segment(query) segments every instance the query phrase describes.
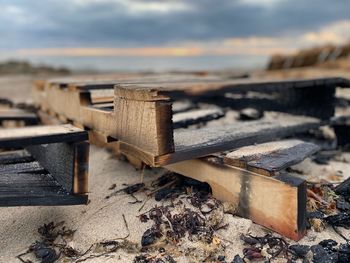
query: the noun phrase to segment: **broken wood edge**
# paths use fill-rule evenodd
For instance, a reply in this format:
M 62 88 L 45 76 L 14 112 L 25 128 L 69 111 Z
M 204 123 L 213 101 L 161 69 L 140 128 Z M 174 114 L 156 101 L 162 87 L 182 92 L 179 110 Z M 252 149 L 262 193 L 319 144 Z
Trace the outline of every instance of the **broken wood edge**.
M 87 141 L 83 142 L 74 143 L 74 160 L 73 183 L 73 193 L 76 194 L 84 194 L 88 193 L 88 189 L 89 167 L 89 150 L 90 144 Z
M 260 153 L 256 155 L 244 156 L 238 159 L 234 159 L 227 154 L 223 158 L 224 163 L 228 165 L 233 166 L 251 171 L 255 173 L 261 174 L 267 176 L 274 176 L 286 168 L 301 162 L 313 154 L 320 150 L 320 147 L 312 143 L 300 141 L 298 143 L 289 148 L 277 149 L 271 150 L 270 152 Z M 273 159 L 273 154 L 278 154 L 282 156 L 287 156 L 295 153 L 293 156 L 294 158 L 286 161 L 282 166 L 276 167 L 264 167 L 258 163 L 260 162 L 258 161 L 266 159 L 268 155 L 272 155 L 271 160 Z M 259 147 L 259 145 L 268 145 L 274 142 L 265 143 L 256 145 L 255 147 Z M 299 149 L 301 145 L 305 147 L 301 153 Z M 286 142 L 291 140 L 282 140 L 280 142 Z M 234 150 L 239 152 L 239 149 Z M 250 147 L 254 147 L 254 146 L 247 146 Z
M 165 166 L 166 169 L 192 178 L 209 184 L 212 189 L 213 196 L 218 199 L 225 202 L 230 202 L 238 205 L 237 211 L 240 216 L 251 219 L 254 222 L 270 229 L 296 241 L 300 240 L 306 233 L 306 181 L 289 175 L 282 175 L 278 177 L 268 177 L 254 173 L 249 171 L 226 165 L 218 165 L 199 159 L 195 159 Z

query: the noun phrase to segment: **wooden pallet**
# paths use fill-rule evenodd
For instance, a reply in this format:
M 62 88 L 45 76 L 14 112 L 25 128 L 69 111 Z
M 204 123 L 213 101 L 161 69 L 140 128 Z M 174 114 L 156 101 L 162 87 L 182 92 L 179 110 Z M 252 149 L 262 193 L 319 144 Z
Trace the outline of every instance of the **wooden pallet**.
M 49 106 L 48 112 L 61 118 L 66 119 L 89 129 L 100 135 L 95 137 L 103 138 L 103 143 L 108 143 L 110 138 L 117 139 L 121 142 L 121 151 L 127 154 L 133 155 L 152 166 L 161 166 L 171 162 L 181 161 L 184 153 L 191 152 L 186 158 L 196 158 L 201 156 L 196 149 L 195 145 L 187 145 L 183 148 L 180 140 L 189 135 L 196 137 L 203 135 L 202 129 L 197 133 L 177 132 L 175 128 L 180 123 L 172 110 L 172 105 L 188 97 L 197 100 L 218 96 L 222 99 L 225 94 L 252 91 L 277 92 L 284 94 L 290 90 L 301 91 L 310 89 L 329 90 L 333 93 L 336 86 L 350 86 L 348 80 L 340 78 L 327 78 L 323 79 L 275 81 L 242 79 L 238 80 L 227 80 L 192 78 L 174 78 L 168 81 L 153 77 L 148 80 L 139 79 L 126 79 L 120 80 L 113 95 L 113 87 L 118 81 L 91 82 L 75 81 L 61 81 L 48 82 L 45 88 L 46 100 L 38 104 Z M 296 132 L 303 132 L 318 125 L 317 120 L 309 118 L 300 118 L 279 126 L 272 122 L 268 124 L 264 122 L 254 124 L 265 128 L 255 131 L 260 134 L 267 133 L 263 136 L 259 136 L 259 142 L 270 140 L 269 136 L 279 136 L 283 137 L 291 135 Z M 210 154 L 214 151 L 229 150 L 235 147 L 254 143 L 255 139 L 242 142 L 242 138 L 232 137 L 223 141 L 218 145 L 214 145 L 208 141 L 203 141 L 202 147 L 207 143 L 211 146 L 202 154 Z M 229 126 L 218 128 L 218 137 L 234 129 L 240 133 L 247 128 L 245 123 L 242 127 Z M 323 108 L 323 100 L 317 102 L 318 108 Z M 231 143 L 240 139 L 240 144 Z M 280 128 L 287 132 L 279 132 Z M 200 117 L 196 121 L 201 122 Z M 292 129 L 295 125 L 296 129 Z
M 311 143 L 307 143 L 297 140 L 287 140 L 285 141 L 273 142 L 241 148 L 236 150 L 198 159 L 189 160 L 165 166 L 169 170 L 179 173 L 209 184 L 212 190 L 213 196 L 220 200 L 237 204 L 237 210 L 238 214 L 294 240 L 298 240 L 303 237 L 306 232 L 306 181 L 285 172 L 285 168 L 297 163 L 318 150 L 318 146 Z
M 87 132 L 70 125 L 61 125 L 59 126 L 34 126 L 22 128 L 10 129 L 2 129 L 0 133 L 0 147 L 3 151 L 0 155 L 0 206 L 25 206 L 48 205 L 75 205 L 87 203 L 88 181 L 88 164 L 89 146 Z
M 327 94 L 333 94 L 336 86 L 345 86 L 350 83 L 345 79 L 332 78 L 296 81 L 208 80 L 155 81 L 144 84 L 139 80 L 129 80 L 106 82 L 76 82 L 72 81 L 47 83 L 45 87 L 45 102 L 38 104 L 47 106 L 46 114 L 68 120 L 90 130 L 91 138 L 107 145 L 111 142 L 117 143 L 120 151 L 137 161 L 141 160 L 151 166 L 164 166 L 168 169 L 207 183 L 211 186 L 214 196 L 221 200 L 238 203 L 238 213 L 243 216 L 295 240 L 299 239 L 305 234 L 306 214 L 306 185 L 304 181 L 284 172 L 285 168 L 302 160 L 317 150 L 315 145 L 298 141 L 291 141 L 250 146 L 259 143 L 276 140 L 319 127 L 321 123 L 319 119 L 309 117 L 284 114 L 276 114 L 271 118 L 263 118 L 257 121 L 243 122 L 232 121 L 228 123 L 210 125 L 211 121 L 226 114 L 224 108 L 215 106 L 211 98 L 215 96 L 223 100 L 226 93 L 253 91 L 278 92 L 285 94 L 289 91 L 300 91 L 318 88 L 325 89 Z M 205 127 L 193 128 L 193 124 L 198 124 L 207 123 Z M 259 155 L 246 154 L 259 151 Z M 203 106 L 202 101 L 211 104 Z

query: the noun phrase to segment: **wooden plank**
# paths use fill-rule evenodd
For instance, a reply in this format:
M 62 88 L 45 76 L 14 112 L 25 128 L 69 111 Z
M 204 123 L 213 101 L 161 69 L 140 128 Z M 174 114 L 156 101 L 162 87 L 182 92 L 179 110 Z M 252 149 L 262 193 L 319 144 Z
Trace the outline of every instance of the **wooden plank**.
M 191 110 L 196 108 L 196 105 L 192 102 L 189 100 L 185 99 L 183 100 L 178 100 L 173 102 L 172 107 L 173 114 L 184 112 Z
M 19 151 L 5 152 L 1 153 L 0 156 L 0 165 L 8 164 L 23 163 L 30 162 L 34 161 L 34 159 L 27 151 L 21 150 L 17 150 Z
M 32 172 L 30 173 L 39 172 L 43 172 L 44 170 L 44 168 L 36 161 L 32 161 L 34 162 L 17 163 L 5 164 L 1 164 L 0 167 L 0 173 L 11 173 L 16 174 L 14 173 L 19 173 Z
M 33 123 L 33 124 L 38 122 L 38 118 L 36 115 L 36 114 L 26 111 L 18 109 L 8 109 L 6 110 L 0 110 L 0 123 L 1 121 L 10 120 L 21 120 L 26 122 Z
M 195 159 L 168 165 L 165 168 L 169 170 L 195 179 L 209 184 L 212 190 L 213 196 L 221 200 L 237 204 L 238 208 L 238 214 L 243 217 L 248 218 L 255 222 L 294 240 L 299 240 L 306 234 L 306 182 L 300 179 L 289 175 L 284 175 L 277 177 L 268 177 L 235 167 L 229 166 L 225 164 L 218 164 L 201 159 Z
M 225 114 L 223 110 L 221 108 L 217 107 L 209 107 L 207 108 L 197 109 L 179 113 L 173 114 L 173 127 L 174 129 L 181 128 L 185 128 L 191 125 L 203 123 L 223 117 Z
M 20 148 L 31 145 L 40 144 L 44 144 L 60 142 L 66 142 L 83 141 L 88 139 L 88 133 L 71 125 L 67 124 L 68 125 L 46 126 L 40 126 L 28 127 L 12 129 L 1 129 L 0 136 L 0 148 Z
M 306 132 L 311 129 L 316 128 L 320 125 L 319 120 L 310 117 L 294 116 L 283 114 L 276 120 L 262 120 L 246 122 L 241 122 L 228 125 L 213 127 L 208 127 L 192 130 L 179 129 L 174 131 L 175 152 L 159 156 L 152 155 L 142 149 L 126 143 L 122 141 L 120 143 L 120 150 L 124 153 L 131 155 L 140 159 L 152 166 L 162 166 L 168 164 L 197 158 L 219 152 L 230 150 L 257 143 L 261 143 L 286 137 L 296 134 Z
M 294 140 L 286 140 L 271 142 L 243 147 L 230 152 L 225 156 L 224 161 L 226 164 L 246 169 L 264 175 L 272 176 L 290 166 L 300 162 L 312 154 L 319 150 L 318 146 L 312 143 L 308 143 L 300 140 Z
M 346 87 L 350 87 L 350 80 L 343 78 L 326 78 L 304 79 L 289 79 L 285 80 L 277 79 L 246 79 L 225 80 L 219 81 L 204 81 L 175 83 L 165 83 L 128 84 L 119 84 L 115 86 L 116 96 L 127 99 L 138 99 L 148 101 L 154 101 L 159 99 L 163 100 L 166 98 L 183 98 L 186 96 L 205 96 L 222 95 L 229 92 L 262 91 L 268 92 L 282 91 L 287 89 L 300 88 L 305 88 L 319 86 L 326 88 L 335 86 Z

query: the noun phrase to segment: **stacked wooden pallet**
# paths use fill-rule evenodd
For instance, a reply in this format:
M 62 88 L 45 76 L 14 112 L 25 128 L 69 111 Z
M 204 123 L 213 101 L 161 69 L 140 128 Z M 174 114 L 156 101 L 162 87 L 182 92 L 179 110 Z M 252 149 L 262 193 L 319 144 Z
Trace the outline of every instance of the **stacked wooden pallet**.
M 34 88 L 38 105 L 45 116 L 55 116 L 64 121 L 68 121 L 90 130 L 90 137 L 101 144 L 108 145 L 117 141 L 118 149 L 124 154 L 154 167 L 164 166 L 168 169 L 209 183 L 215 196 L 223 200 L 237 203 L 239 214 L 296 240 L 305 234 L 306 212 L 306 189 L 305 182 L 292 175 L 284 173 L 285 168 L 302 160 L 317 150 L 317 146 L 300 141 L 284 141 L 279 143 L 256 145 L 254 144 L 277 140 L 320 127 L 321 121 L 317 117 L 326 119 L 333 115 L 335 108 L 328 108 L 320 114 L 318 110 L 325 105 L 333 105 L 335 86 L 350 86 L 350 82 L 346 79 L 336 78 L 285 81 L 275 80 L 228 79 L 216 76 L 161 75 L 130 76 L 112 80 L 95 80 L 87 81 L 67 79 L 49 81 L 39 88 Z M 278 109 L 285 112 L 300 113 L 308 116 L 297 116 L 279 113 L 269 114 L 261 119 L 247 122 L 239 122 L 227 113 L 223 105 L 235 107 L 236 102 L 242 103 L 237 97 L 246 99 L 250 92 L 260 93 L 253 101 L 263 102 L 260 106 L 271 111 L 270 102 L 278 101 Z M 265 97 L 274 97 L 267 103 Z M 254 148 L 239 148 L 250 145 Z M 258 151 L 259 155 L 251 154 Z M 318 96 L 313 95 L 316 90 Z

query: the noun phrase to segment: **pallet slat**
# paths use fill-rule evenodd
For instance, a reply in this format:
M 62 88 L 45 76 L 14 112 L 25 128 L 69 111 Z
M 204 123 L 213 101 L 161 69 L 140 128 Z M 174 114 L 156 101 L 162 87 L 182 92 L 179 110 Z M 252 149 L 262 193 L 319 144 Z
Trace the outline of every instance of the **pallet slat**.
M 262 174 L 270 176 L 276 175 L 276 173 L 292 165 L 300 162 L 312 154 L 319 150 L 319 146 L 299 140 L 283 140 L 281 141 L 271 142 L 243 147 L 229 153 L 225 155 L 224 161 L 226 164 L 250 170 Z
M 55 126 L 41 126 L 27 127 L 19 129 L 2 129 L 0 133 L 0 148 L 8 148 L 10 147 L 14 148 L 19 147 L 19 148 L 24 147 L 29 145 L 42 144 L 52 143 L 59 142 L 70 142 L 86 140 L 89 139 L 86 132 L 71 125 L 57 125 Z

